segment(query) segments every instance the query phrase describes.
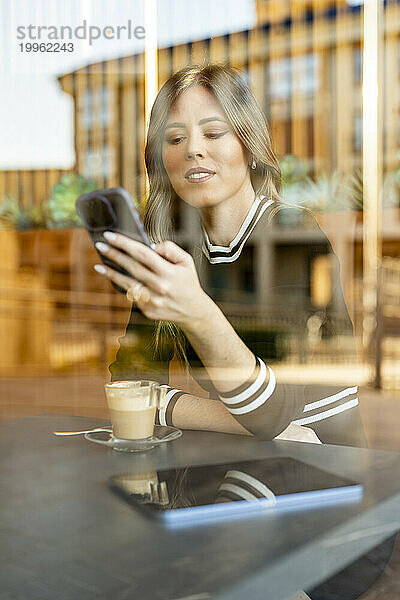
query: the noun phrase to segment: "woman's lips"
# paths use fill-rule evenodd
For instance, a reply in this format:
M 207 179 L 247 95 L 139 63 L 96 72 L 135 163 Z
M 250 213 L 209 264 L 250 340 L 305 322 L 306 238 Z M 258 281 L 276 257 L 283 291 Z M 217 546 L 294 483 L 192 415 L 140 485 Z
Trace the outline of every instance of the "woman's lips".
M 215 174 L 216 173 L 208 173 L 205 172 L 201 173 L 195 173 L 190 175 L 186 177 L 186 180 L 190 183 L 202 183 L 207 181 L 211 179 Z

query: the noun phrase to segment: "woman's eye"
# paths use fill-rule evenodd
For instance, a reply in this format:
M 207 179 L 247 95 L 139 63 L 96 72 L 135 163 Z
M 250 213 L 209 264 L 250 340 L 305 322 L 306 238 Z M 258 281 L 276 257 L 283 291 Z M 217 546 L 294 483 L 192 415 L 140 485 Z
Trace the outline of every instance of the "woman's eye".
M 222 131 L 224 132 L 217 131 L 219 132 L 207 132 L 203 135 L 208 138 L 211 139 L 215 139 L 219 138 L 223 136 L 228 132 L 226 131 Z M 185 138 L 184 136 L 175 136 L 167 138 L 167 140 L 168 144 L 175 145 L 176 145 L 182 142 Z
M 216 139 L 221 137 L 227 133 L 227 131 L 223 131 L 225 132 L 211 132 L 205 133 L 205 136 L 211 139 Z
M 172 137 L 167 139 L 167 142 L 170 144 L 179 144 L 184 138 L 182 136 L 178 136 L 176 137 Z

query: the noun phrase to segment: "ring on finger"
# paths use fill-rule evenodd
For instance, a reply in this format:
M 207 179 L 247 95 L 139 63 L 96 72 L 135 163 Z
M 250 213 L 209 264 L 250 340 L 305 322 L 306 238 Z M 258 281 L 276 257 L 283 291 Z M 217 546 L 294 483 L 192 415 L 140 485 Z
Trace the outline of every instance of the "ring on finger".
M 127 300 L 131 302 L 134 301 L 137 303 L 140 298 L 140 290 L 143 286 L 143 284 L 139 282 L 134 286 L 129 287 L 126 293 Z
M 133 300 L 137 303 L 140 301 L 143 285 L 142 283 L 137 283 L 132 292 Z

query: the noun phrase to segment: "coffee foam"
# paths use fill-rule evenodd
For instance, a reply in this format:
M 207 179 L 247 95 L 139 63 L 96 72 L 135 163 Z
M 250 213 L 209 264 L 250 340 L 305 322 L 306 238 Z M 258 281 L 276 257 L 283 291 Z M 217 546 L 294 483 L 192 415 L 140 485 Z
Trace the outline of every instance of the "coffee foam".
M 123 388 L 127 389 L 131 389 L 140 388 L 139 383 L 136 384 L 134 381 L 128 381 L 130 380 L 126 381 L 121 381 L 113 382 L 109 384 L 107 384 L 107 388 L 110 390 L 117 388 L 119 389 Z
M 142 388 L 132 389 L 133 388 L 124 390 L 121 389 L 113 391 L 108 389 L 108 402 L 110 410 L 135 411 L 144 410 L 149 408 L 150 390 L 149 388 Z

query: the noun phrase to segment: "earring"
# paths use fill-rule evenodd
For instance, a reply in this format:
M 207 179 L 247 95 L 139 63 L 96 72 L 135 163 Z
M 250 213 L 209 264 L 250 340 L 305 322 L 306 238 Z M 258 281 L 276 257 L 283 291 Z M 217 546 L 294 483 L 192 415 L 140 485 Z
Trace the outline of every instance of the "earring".
M 251 164 L 251 169 L 255 170 L 257 165 L 255 160 L 254 158 Z

